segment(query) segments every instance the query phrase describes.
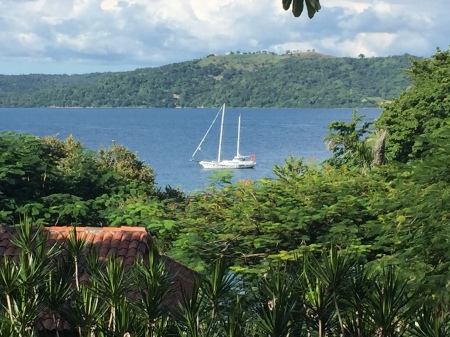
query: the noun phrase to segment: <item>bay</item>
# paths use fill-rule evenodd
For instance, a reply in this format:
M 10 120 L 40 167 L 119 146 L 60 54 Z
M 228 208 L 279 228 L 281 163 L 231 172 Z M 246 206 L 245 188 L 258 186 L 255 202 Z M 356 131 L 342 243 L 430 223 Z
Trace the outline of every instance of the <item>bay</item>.
M 70 135 L 81 141 L 83 145 L 95 151 L 100 147 L 109 147 L 113 141 L 128 148 L 133 152 L 137 152 L 139 159 L 152 166 L 156 174 L 156 182 L 158 187 L 169 185 L 190 192 L 204 189 L 209 183 L 212 172 L 201 168 L 196 162 L 190 160 L 191 156 L 220 108 L 145 109 L 123 108 L 32 108 L 28 109 L 16 108 L 2 108 L 0 112 L 0 130 L 31 134 L 39 136 L 56 136 L 60 139 L 64 139 Z M 227 108 L 224 126 L 223 159 L 231 159 L 236 153 L 237 124 L 238 114 L 242 115 L 241 128 L 241 153 L 245 155 L 256 154 L 257 165 L 254 169 L 240 170 L 233 170 L 233 181 L 244 179 L 255 181 L 262 178 L 274 176 L 272 171 L 274 164 L 281 165 L 291 155 L 319 162 L 330 156 L 323 141 L 328 132 L 327 125 L 333 121 L 351 121 L 353 109 L 287 109 Z M 213 159 L 217 157 L 219 125 L 212 129 L 197 159 Z M 368 109 L 359 109 L 358 113 L 366 116 L 365 120 L 372 121 L 380 115 L 381 109 Z

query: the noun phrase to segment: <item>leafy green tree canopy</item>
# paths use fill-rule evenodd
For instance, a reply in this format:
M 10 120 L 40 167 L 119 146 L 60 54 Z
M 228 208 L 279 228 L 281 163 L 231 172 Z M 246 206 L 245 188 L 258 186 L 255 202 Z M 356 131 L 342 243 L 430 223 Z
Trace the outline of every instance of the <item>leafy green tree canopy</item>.
M 405 162 L 422 156 L 424 150 L 418 137 L 423 135 L 427 137 L 445 124 L 445 120 L 450 117 L 450 50 L 444 51 L 437 49 L 437 53 L 428 59 L 411 60 L 412 64 L 407 73 L 412 81 L 411 86 L 398 97 L 391 102 L 386 104 L 384 110 L 375 125 L 377 129 L 382 129 L 388 132 L 386 143 L 386 157 L 391 160 Z

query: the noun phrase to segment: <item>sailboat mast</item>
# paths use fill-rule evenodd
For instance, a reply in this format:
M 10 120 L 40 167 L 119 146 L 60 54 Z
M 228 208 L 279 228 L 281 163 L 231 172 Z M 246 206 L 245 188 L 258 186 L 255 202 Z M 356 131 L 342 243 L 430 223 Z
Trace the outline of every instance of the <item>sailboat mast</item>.
M 224 120 L 225 108 L 225 104 L 223 104 L 222 109 L 222 113 L 221 124 L 220 131 L 219 142 L 218 155 L 217 162 L 220 162 L 221 160 L 221 150 L 222 146 L 223 128 Z
M 211 129 L 215 123 L 218 117 L 222 111 L 220 108 L 216 115 L 214 119 L 199 144 L 194 152 L 191 157 L 191 161 L 192 161 L 196 153 L 200 150 L 202 145 L 209 133 Z
M 237 152 L 236 156 L 239 157 L 240 155 L 240 135 L 241 119 L 241 115 L 239 115 L 238 122 L 238 126 L 237 143 Z

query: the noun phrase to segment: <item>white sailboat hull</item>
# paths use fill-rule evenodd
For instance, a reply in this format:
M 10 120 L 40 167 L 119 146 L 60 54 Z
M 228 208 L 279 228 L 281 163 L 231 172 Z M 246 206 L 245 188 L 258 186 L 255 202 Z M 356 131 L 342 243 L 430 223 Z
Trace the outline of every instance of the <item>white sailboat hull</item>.
M 239 160 L 233 159 L 231 160 L 223 160 L 219 162 L 217 161 L 200 161 L 199 164 L 205 169 L 250 169 L 255 167 L 256 163 L 255 161 L 245 160 Z

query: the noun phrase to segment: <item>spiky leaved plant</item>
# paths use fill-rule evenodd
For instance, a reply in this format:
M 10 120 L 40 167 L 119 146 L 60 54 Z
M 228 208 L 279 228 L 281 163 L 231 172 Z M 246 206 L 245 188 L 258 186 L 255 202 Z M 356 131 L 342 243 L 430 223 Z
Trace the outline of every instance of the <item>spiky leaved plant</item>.
M 224 317 L 221 326 L 223 336 L 230 337 L 247 337 L 251 335 L 253 329 L 249 328 L 249 323 L 251 318 L 251 314 L 248 307 L 242 304 L 241 295 L 237 294 L 235 298 L 229 304 L 228 308 L 224 310 Z
M 329 333 L 335 326 L 335 310 L 334 299 L 332 293 L 328 287 L 327 283 L 311 271 L 307 263 L 303 262 L 301 272 L 297 273 L 295 280 L 294 286 L 299 297 L 301 297 L 305 310 L 305 317 L 306 328 L 309 333 L 316 331 L 318 336 L 321 337 Z
M 290 275 L 278 266 L 269 268 L 267 274 L 260 278 L 257 289 L 256 298 L 256 325 L 256 336 L 281 337 L 290 336 L 294 330 L 299 330 L 295 325 L 301 321 L 295 322 L 296 316 L 296 308 L 300 298 L 295 296 L 294 287 L 294 282 Z
M 343 312 L 343 320 L 345 323 L 345 327 L 346 335 L 358 337 L 372 337 L 375 333 L 373 327 L 369 322 L 367 311 L 367 298 L 371 289 L 370 285 L 372 281 L 366 271 L 365 265 L 362 263 L 356 263 L 350 276 L 349 283 L 341 300 L 345 309 Z
M 80 337 L 93 337 L 97 336 L 102 324 L 102 320 L 108 311 L 105 301 L 100 296 L 97 292 L 94 291 L 98 280 L 94 277 L 90 277 L 86 282 L 79 282 L 79 290 L 72 293 L 72 297 L 65 307 L 62 308 L 62 314 L 71 326 L 77 329 Z M 103 261 L 98 261 L 98 252 L 94 249 L 87 253 L 86 257 L 86 265 L 87 267 L 85 271 L 86 275 L 96 274 L 98 269 L 103 269 L 104 265 Z
M 309 253 L 306 260 L 307 264 L 307 273 L 317 276 L 316 277 L 328 290 L 331 294 L 333 301 L 335 312 L 340 326 L 341 336 L 345 336 L 345 330 L 343 321 L 341 316 L 340 301 L 344 297 L 346 289 L 350 286 L 352 272 L 354 271 L 356 260 L 352 254 L 344 252 L 339 252 L 336 247 L 332 244 L 328 250 L 328 252 L 324 252 L 321 259 L 317 259 L 313 253 Z
M 14 245 L 20 249 L 17 265 L 17 270 L 16 288 L 9 295 L 9 312 L 15 332 L 20 336 L 33 336 L 35 333 L 35 327 L 36 323 L 41 316 L 46 307 L 45 301 L 46 297 L 45 281 L 55 266 L 52 262 L 58 251 L 55 247 L 47 247 L 48 234 L 41 226 L 33 227 L 30 217 L 25 217 L 23 221 L 16 227 L 16 235 L 11 240 Z
M 408 325 L 413 313 L 416 309 L 412 302 L 413 296 L 409 288 L 409 281 L 401 276 L 399 270 L 393 265 L 382 268 L 381 272 L 375 271 L 369 280 L 369 290 L 366 305 L 366 309 L 368 320 L 373 326 L 376 337 L 386 337 L 401 336 Z
M 154 249 L 150 249 L 148 256 L 144 259 L 138 259 L 131 268 L 132 282 L 132 287 L 130 297 L 133 299 L 132 303 L 138 316 L 137 320 L 141 322 L 145 326 L 143 334 L 147 337 L 165 336 L 171 322 L 169 312 L 170 298 L 173 292 L 171 288 L 171 283 L 174 277 L 166 269 L 164 264 Z
M 4 256 L 3 260 L 0 264 L 0 295 L 2 300 L 4 299 L 4 302 L 2 301 L 2 307 L 7 311 L 7 315 L 9 319 L 8 323 L 12 328 L 14 325 L 14 315 L 13 317 L 11 298 L 13 296 L 17 293 L 18 283 L 19 270 L 20 268 L 16 262 L 11 260 Z M 7 321 L 3 322 L 3 326 L 6 326 Z
M 73 288 L 71 284 L 72 276 L 71 272 L 72 270 L 71 266 L 61 261 L 51 273 L 49 273 L 44 285 L 45 295 L 44 300 L 49 312 L 52 313 L 53 320 L 55 327 L 57 337 L 59 337 L 59 333 L 61 318 L 63 315 L 63 309 L 67 302 L 67 300 L 72 298 Z
M 200 280 L 196 279 L 192 288 L 192 291 L 188 291 L 182 287 L 182 298 L 179 304 L 179 310 L 174 312 L 174 316 L 176 319 L 177 330 L 181 336 L 198 337 L 209 337 L 214 336 L 214 328 L 208 324 L 209 320 L 209 316 L 205 309 L 204 300 L 204 295 L 200 289 Z
M 105 268 L 99 268 L 93 271 L 90 275 L 91 279 L 96 282 L 91 283 L 91 288 L 105 303 L 109 312 L 108 320 L 101 325 L 110 333 L 117 334 L 129 332 L 127 329 L 132 327 L 131 322 L 121 322 L 117 320 L 120 318 L 127 318 L 127 316 L 123 315 L 125 308 L 129 307 L 127 298 L 130 288 L 130 277 L 129 273 L 125 273 L 123 266 L 123 261 L 113 256 L 109 256 L 106 261 Z M 118 314 L 119 309 L 123 313 L 119 316 Z M 123 331 L 116 331 L 119 329 L 126 329 Z
M 248 336 L 246 329 L 249 319 L 249 314 L 245 310 L 245 301 L 240 300 L 247 295 L 242 288 L 242 280 L 233 272 L 228 269 L 226 261 L 223 257 L 216 260 L 209 272 L 203 277 L 199 288 L 204 296 L 204 304 L 207 315 L 204 319 L 208 322 L 208 326 L 214 327 L 215 335 L 231 337 L 236 336 Z
M 79 266 L 80 260 L 82 256 L 85 252 L 86 247 L 89 242 L 86 241 L 85 235 L 78 236 L 76 226 L 74 225 L 71 230 L 68 237 L 63 237 L 63 246 L 68 254 L 69 262 L 72 258 L 74 269 L 74 273 L 76 289 L 78 291 L 80 291 L 80 277 Z
M 417 311 L 414 322 L 412 323 L 411 334 L 416 337 L 450 337 L 450 313 L 446 304 L 442 305 L 434 303 L 427 302 Z

